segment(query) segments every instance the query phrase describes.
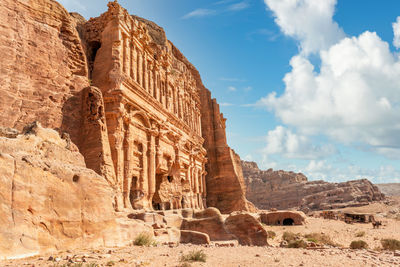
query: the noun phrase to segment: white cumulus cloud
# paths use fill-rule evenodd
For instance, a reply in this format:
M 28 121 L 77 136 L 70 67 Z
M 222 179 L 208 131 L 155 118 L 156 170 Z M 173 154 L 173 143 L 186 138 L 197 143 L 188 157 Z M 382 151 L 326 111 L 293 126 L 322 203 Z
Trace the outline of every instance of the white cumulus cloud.
M 266 137 L 266 146 L 263 151 L 265 155 L 272 155 L 277 154 L 281 155 L 286 158 L 305 159 L 312 159 L 324 157 L 334 154 L 336 150 L 333 145 L 325 145 L 321 146 L 313 144 L 309 138 L 303 135 L 299 135 L 286 128 L 282 126 L 278 126 L 273 130 L 269 131 Z
M 357 37 L 345 38 L 337 44 L 332 46 L 326 51 L 321 51 L 321 68 L 319 73 L 315 72 L 314 67 L 307 58 L 300 55 L 293 57 L 291 61 L 292 71 L 283 78 L 286 86 L 285 92 L 280 97 L 273 93 L 260 100 L 258 104 L 263 104 L 275 111 L 276 115 L 285 123 L 294 126 L 302 133 L 311 135 L 321 133 L 345 144 L 356 142 L 361 142 L 373 149 L 389 157 L 395 158 L 400 155 L 400 59 L 390 52 L 388 43 L 381 40 L 375 33 L 366 32 Z
M 400 16 L 395 20 L 397 21 L 392 24 L 394 35 L 393 45 L 398 49 L 400 48 Z
M 280 27 L 281 31 L 286 35 L 294 38 L 300 41 L 300 46 L 302 53 L 307 54 L 321 51 L 319 50 L 327 48 L 344 37 L 344 33 L 337 23 L 332 20 L 335 10 L 336 0 L 263 0 L 267 6 L 274 14 L 276 24 Z

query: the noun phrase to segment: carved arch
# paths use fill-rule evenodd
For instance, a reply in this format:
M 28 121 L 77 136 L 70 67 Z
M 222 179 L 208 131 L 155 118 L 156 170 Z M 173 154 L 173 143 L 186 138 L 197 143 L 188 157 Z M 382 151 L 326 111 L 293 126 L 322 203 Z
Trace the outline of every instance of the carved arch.
M 151 125 L 150 120 L 144 111 L 134 111 L 129 114 L 129 119 L 132 118 L 138 117 L 139 118 L 143 121 L 145 127 L 149 129 L 151 129 Z

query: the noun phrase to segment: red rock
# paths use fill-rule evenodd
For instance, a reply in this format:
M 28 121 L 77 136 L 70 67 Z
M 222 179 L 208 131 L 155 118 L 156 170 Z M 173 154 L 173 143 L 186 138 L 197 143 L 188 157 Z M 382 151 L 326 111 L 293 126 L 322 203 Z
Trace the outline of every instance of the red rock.
M 352 206 L 366 205 L 370 202 L 383 200 L 384 196 L 377 187 L 365 179 L 340 183 L 330 183 L 322 181 L 313 181 L 309 182 L 306 176 L 300 173 L 289 172 L 285 171 L 274 171 L 270 169 L 266 171 L 259 170 L 256 163 L 242 161 L 243 171 L 247 187 L 247 198 L 255 204 L 260 209 L 266 210 L 275 208 L 283 210 L 291 208 L 298 209 L 305 211 L 342 208 Z

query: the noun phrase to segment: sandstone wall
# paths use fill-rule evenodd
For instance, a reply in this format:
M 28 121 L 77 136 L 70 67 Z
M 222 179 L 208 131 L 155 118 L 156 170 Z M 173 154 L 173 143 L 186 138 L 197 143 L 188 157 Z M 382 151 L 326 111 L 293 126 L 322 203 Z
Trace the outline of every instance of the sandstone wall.
M 80 93 L 83 88 L 88 86 L 86 59 L 76 27 L 75 21 L 61 5 L 55 1 L 49 0 L 2 0 L 0 6 L 0 52 L 2 56 L 0 63 L 0 111 L 0 126 L 12 127 L 21 130 L 25 124 L 38 120 L 46 127 L 58 128 L 69 133 L 74 143 L 79 144 L 80 114 Z
M 76 147 L 67 140 L 61 139 L 56 131 L 44 129 L 37 125 L 33 125 L 26 129 L 26 133 L 14 138 L 0 137 L 0 226 L 0 258 L 7 257 L 23 257 L 48 251 L 105 246 L 120 246 L 128 244 L 142 231 L 152 233 L 152 228 L 138 221 L 119 216 L 114 210 L 114 192 L 105 179 L 86 167 L 83 156 L 76 151 Z
M 218 207 L 224 213 L 236 210 L 249 210 L 254 207 L 245 199 L 245 188 L 238 156 L 227 145 L 225 133 L 225 121 L 210 93 L 203 85 L 199 73 L 185 57 L 166 37 L 162 28 L 152 22 L 129 14 L 115 1 L 109 3 L 107 12 L 88 21 L 76 13 L 69 14 L 60 4 L 52 0 L 3 0 L 0 6 L 0 51 L 3 57 L 0 63 L 0 110 L 0 126 L 11 127 L 21 130 L 26 123 L 38 121 L 45 127 L 53 128 L 67 134 L 85 158 L 86 166 L 105 178 L 116 194 L 113 200 L 116 210 L 136 208 L 203 208 L 207 205 Z
M 226 120 L 220 112 L 218 104 L 215 99 L 211 99 L 211 92 L 205 88 L 201 89 L 202 111 L 202 132 L 205 140 L 204 145 L 207 151 L 207 156 L 208 160 L 206 166 L 207 174 L 206 178 L 207 184 L 207 205 L 220 209 L 222 213 L 228 213 L 237 210 L 247 210 L 251 211 L 255 210 L 254 206 L 246 199 L 245 192 L 245 187 L 239 156 L 228 146 L 226 138 L 225 125 Z
M 309 182 L 306 176 L 300 173 L 281 171 L 274 171 L 270 169 L 266 171 L 259 170 L 256 163 L 242 161 L 243 172 L 247 187 L 247 198 L 255 204 L 259 209 L 269 209 L 273 208 L 280 209 L 300 209 L 304 211 L 315 210 L 333 209 L 354 206 L 366 205 L 370 202 L 382 200 L 384 196 L 376 186 L 366 179 L 352 181 L 341 183 L 330 183 L 322 181 L 313 181 Z

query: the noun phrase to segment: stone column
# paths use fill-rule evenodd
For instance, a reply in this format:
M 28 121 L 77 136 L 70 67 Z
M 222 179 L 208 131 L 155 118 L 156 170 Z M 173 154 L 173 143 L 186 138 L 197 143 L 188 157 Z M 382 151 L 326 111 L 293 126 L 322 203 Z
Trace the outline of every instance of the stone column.
M 146 91 L 150 90 L 148 88 L 148 68 L 147 57 L 145 53 L 143 53 L 143 87 Z
M 130 208 L 132 207 L 130 201 L 129 196 L 131 188 L 132 176 L 132 169 L 131 165 L 132 159 L 132 152 L 133 154 L 132 148 L 133 140 L 132 131 L 132 127 L 129 123 L 127 130 L 126 128 L 124 143 L 123 145 L 124 151 L 124 171 L 123 188 L 123 192 L 124 208 Z
M 143 200 L 143 204 L 144 208 L 147 208 L 148 206 L 148 196 L 149 190 L 148 173 L 149 169 L 148 168 L 147 145 L 143 143 L 142 146 L 142 166 L 141 181 L 140 185 L 141 189 L 143 192 L 144 196 Z
M 151 210 L 152 208 L 152 199 L 155 193 L 156 185 L 156 160 L 155 156 L 156 154 L 155 141 L 155 137 L 153 133 L 151 133 L 150 136 L 150 142 L 149 147 L 148 160 L 149 164 L 148 165 L 148 188 L 149 186 L 148 200 Z
M 142 54 L 140 50 L 138 50 L 137 53 L 137 81 L 142 87 L 142 70 L 143 72 Z
M 122 67 L 122 71 L 125 73 L 127 73 L 127 38 L 123 33 L 122 36 Z
M 130 75 L 132 79 L 132 80 L 136 81 L 136 70 L 135 66 L 136 60 L 136 51 L 135 46 L 133 42 L 131 42 L 131 68 Z
M 130 42 L 128 37 L 126 36 L 124 37 L 125 41 L 125 47 L 124 62 L 125 74 L 130 75 L 130 61 L 131 55 Z

